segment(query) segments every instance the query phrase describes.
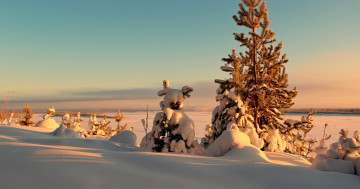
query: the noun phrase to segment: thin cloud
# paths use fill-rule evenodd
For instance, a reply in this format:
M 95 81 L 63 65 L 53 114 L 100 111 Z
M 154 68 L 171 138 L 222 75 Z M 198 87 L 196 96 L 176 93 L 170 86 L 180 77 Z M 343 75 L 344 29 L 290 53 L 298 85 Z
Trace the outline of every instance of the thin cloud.
M 137 89 L 130 89 L 108 90 L 89 90 L 83 91 L 85 90 L 77 91 L 61 91 L 54 95 L 44 96 L 46 95 L 29 97 L 23 96 L 14 96 L 10 97 L 10 101 L 14 103 L 30 103 L 53 102 L 63 102 L 86 101 L 90 101 L 113 100 L 125 100 L 148 99 L 153 99 L 157 98 L 157 91 L 160 89 L 135 88 Z M 3 103 L 5 100 L 0 101 Z

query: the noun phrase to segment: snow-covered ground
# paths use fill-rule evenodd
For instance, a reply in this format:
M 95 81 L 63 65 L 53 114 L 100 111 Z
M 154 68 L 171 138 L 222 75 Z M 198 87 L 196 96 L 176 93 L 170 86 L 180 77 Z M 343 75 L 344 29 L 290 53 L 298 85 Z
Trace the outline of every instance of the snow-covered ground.
M 106 137 L 98 137 L 90 139 L 68 138 L 55 137 L 49 134 L 53 129 L 16 126 L 12 127 L 0 126 L 0 188 L 92 188 L 163 188 L 167 187 L 174 188 L 274 188 L 278 189 L 297 188 L 358 188 L 360 184 L 360 177 L 341 173 L 323 172 L 307 168 L 311 164 L 299 156 L 283 153 L 266 153 L 267 159 L 250 151 L 243 151 L 236 149 L 221 157 L 212 157 L 174 153 L 159 153 L 143 152 L 137 147 L 125 145 L 108 141 Z M 347 128 L 351 133 L 355 130 L 360 128 L 360 116 L 314 116 L 314 122 L 316 126 L 310 134 L 320 138 L 323 134 L 323 124 L 328 123 L 327 133 L 333 135 L 328 144 L 338 139 L 340 128 Z M 123 123 L 128 123 L 129 127 L 133 126 L 138 143 L 145 134 L 140 119 L 146 116 L 146 112 L 122 112 L 125 116 Z M 194 120 L 196 128 L 196 137 L 203 137 L 205 126 L 210 123 L 211 114 L 207 112 L 186 112 Z M 150 127 L 156 112 L 150 112 L 149 119 Z M 88 118 L 84 117 L 83 128 L 87 127 Z M 41 115 L 35 115 L 34 121 L 41 121 Z M 56 122 L 60 123 L 61 117 L 55 117 Z M 114 120 L 110 126 L 116 127 Z M 288 116 L 293 119 L 300 116 Z
M 333 136 L 325 142 L 328 147 L 332 142 L 338 141 L 339 135 L 339 131 L 343 128 L 348 129 L 351 135 L 355 130 L 360 130 L 360 116 L 346 115 L 319 115 L 313 116 L 314 122 L 314 127 L 307 136 L 321 139 L 323 135 L 324 130 L 324 126 L 327 122 L 326 134 L 330 134 Z M 143 136 L 145 136 L 145 132 L 142 125 L 141 120 L 142 119 L 146 118 L 146 112 L 138 111 L 134 112 L 122 112 L 124 118 L 120 125 L 127 123 L 128 124 L 127 128 L 134 127 L 134 132 L 137 136 L 137 143 L 139 144 Z M 206 112 L 190 111 L 185 113 L 194 121 L 195 125 L 195 137 L 199 139 L 205 136 L 205 129 L 206 125 L 211 123 L 211 112 Z M 149 127 L 148 131 L 150 131 L 152 126 L 152 122 L 157 111 L 149 111 Z M 81 118 L 85 121 L 81 122 L 83 129 L 88 130 L 89 117 L 84 116 Z M 41 121 L 43 114 L 35 114 L 33 120 L 35 122 Z M 291 115 L 286 116 L 286 119 L 296 119 L 300 120 L 300 115 L 289 114 Z M 108 125 L 113 128 L 117 128 L 117 122 L 113 119 L 109 118 L 107 119 L 112 122 Z M 53 117 L 60 125 L 61 121 L 61 117 Z M 106 140 L 109 138 L 101 137 L 93 137 L 93 138 Z M 115 115 L 115 113 L 110 113 L 107 115 Z M 98 121 L 102 120 L 102 118 L 98 117 Z

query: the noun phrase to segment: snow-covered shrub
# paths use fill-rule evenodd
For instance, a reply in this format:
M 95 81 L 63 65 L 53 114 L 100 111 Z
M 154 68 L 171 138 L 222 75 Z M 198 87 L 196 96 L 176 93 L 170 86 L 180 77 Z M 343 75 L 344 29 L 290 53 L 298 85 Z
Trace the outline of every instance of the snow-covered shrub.
M 113 130 L 111 134 L 112 136 L 120 133 L 126 130 L 126 128 L 128 124 L 121 125 L 121 121 L 122 121 L 124 117 L 125 116 L 120 114 L 120 110 L 118 110 L 117 113 L 116 117 L 115 115 L 115 120 L 118 124 L 116 130 Z
M 348 137 L 348 130 L 344 129 L 341 129 L 340 133 L 339 141 L 332 144 L 325 154 L 318 154 L 314 160 L 312 164 L 312 168 L 324 171 L 333 171 L 351 174 L 356 174 L 360 176 L 360 136 L 360 131 L 358 130 L 354 132 L 352 137 Z
M 312 109 L 307 116 L 303 116 L 302 115 L 301 120 L 297 120 L 287 119 L 284 123 L 287 127 L 283 128 L 280 133 L 283 133 L 285 143 L 284 150 L 285 151 L 292 153 L 296 153 L 308 158 L 309 154 L 316 151 L 315 150 L 314 145 L 319 140 L 312 138 L 308 138 L 307 135 L 311 130 L 314 126 L 312 117 L 316 112 Z
M 4 116 L 1 122 L 0 121 L 0 125 L 12 125 L 12 119 L 14 115 L 14 113 L 11 113 L 9 118 L 5 118 L 7 117 L 4 115 L 2 116 Z
M 112 133 L 112 129 L 108 126 L 110 123 L 110 121 L 107 121 L 107 117 L 108 116 L 104 115 L 103 119 L 100 123 L 99 130 L 98 128 L 97 135 L 107 136 L 111 134 Z
M 322 154 L 326 153 L 328 149 L 325 144 L 326 140 L 329 140 L 331 137 L 331 135 L 327 135 L 326 133 L 326 129 L 328 125 L 329 124 L 325 124 L 324 127 L 324 132 L 323 137 L 320 141 L 318 147 L 315 148 L 315 152 L 318 154 Z
M 50 118 L 53 117 L 55 114 L 55 109 L 52 107 L 50 107 L 47 112 L 43 117 L 43 120 L 36 123 L 35 127 L 39 127 L 52 129 L 56 129 L 60 126 L 59 125 L 55 120 L 56 119 Z
M 44 120 L 49 118 L 55 116 L 55 111 L 54 107 L 50 107 L 47 112 L 44 116 L 43 118 Z
M 111 136 L 117 134 L 117 132 L 113 132 L 112 130 L 113 129 L 108 126 L 110 123 L 110 121 L 107 121 L 107 117 L 105 114 L 103 120 L 99 122 L 97 120 L 96 114 L 93 115 L 90 115 L 89 125 L 89 129 L 88 134 L 91 135 L 109 136 Z
M 100 124 L 97 120 L 97 118 L 96 114 L 92 114 L 94 115 L 90 115 L 90 117 L 88 125 L 88 134 L 91 135 L 95 135 L 97 134 L 97 130 L 99 129 Z
M 145 141 L 147 141 L 147 136 L 149 123 L 148 122 L 149 117 L 148 110 L 148 105 L 147 107 L 147 114 L 145 119 L 141 119 L 142 124 L 145 132 Z
M 142 140 L 140 146 L 144 148 L 159 152 L 174 152 L 197 153 L 202 153 L 201 147 L 195 139 L 194 141 L 195 134 L 194 123 L 185 113 L 182 109 L 184 101 L 186 97 L 190 97 L 190 92 L 194 91 L 191 87 L 185 86 L 180 90 L 176 89 L 169 88 L 169 81 L 165 80 L 164 79 L 163 84 L 164 89 L 159 91 L 158 94 L 160 96 L 164 96 L 164 100 L 160 102 L 160 106 L 163 112 L 158 112 L 155 116 L 152 129 Z
M 23 115 L 22 119 L 19 120 L 19 124 L 25 126 L 33 126 L 34 124 L 35 123 L 31 121 L 33 115 L 32 111 L 32 107 L 31 109 L 29 104 L 26 104 L 26 108 L 24 110 L 24 117 Z
M 86 138 L 88 137 L 88 133 L 81 127 L 81 123 L 83 120 L 82 118 L 81 120 L 81 115 L 79 111 L 77 114 L 77 117 L 74 118 L 73 124 L 70 128 L 79 134 L 81 137 Z
M 65 114 L 62 118 L 62 124 L 69 129 L 70 129 L 71 125 L 71 116 L 69 114 Z

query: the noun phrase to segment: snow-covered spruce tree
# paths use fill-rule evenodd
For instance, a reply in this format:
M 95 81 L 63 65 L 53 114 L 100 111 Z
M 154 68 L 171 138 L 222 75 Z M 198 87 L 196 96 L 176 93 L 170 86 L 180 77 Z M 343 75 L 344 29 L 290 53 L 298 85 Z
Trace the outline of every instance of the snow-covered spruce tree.
M 100 122 L 97 121 L 97 117 L 96 114 L 92 114 L 94 115 L 90 115 L 90 118 L 88 124 L 88 134 L 91 135 L 97 135 L 97 132 L 100 126 Z
M 62 117 L 62 125 L 69 129 L 70 129 L 71 125 L 71 121 L 72 117 L 67 113 Z
M 164 96 L 164 100 L 160 102 L 160 106 L 162 111 L 157 113 L 154 118 L 152 130 L 145 136 L 143 138 L 140 145 L 142 147 L 153 151 L 162 152 L 180 152 L 196 154 L 202 154 L 203 150 L 202 146 L 194 139 L 195 136 L 194 123 L 185 113 L 182 109 L 184 101 L 186 97 L 190 97 L 190 93 L 194 90 L 191 87 L 185 86 L 180 90 L 170 88 L 168 80 L 164 80 L 163 83 L 164 89 L 159 91 L 158 94 L 160 96 Z
M 250 30 L 247 37 L 244 33 L 234 33 L 235 40 L 241 43 L 240 47 L 245 47 L 245 51 L 241 52 L 237 55 L 234 49 L 232 54 L 222 60 L 227 63 L 220 70 L 231 73 L 232 78 L 225 80 L 214 80 L 221 85 L 217 91 L 217 100 L 220 101 L 220 106 L 215 109 L 213 115 L 213 128 L 214 132 L 213 139 L 215 139 L 227 128 L 229 128 L 229 122 L 235 121 L 237 127 L 241 128 L 251 124 L 243 124 L 247 122 L 252 124 L 256 134 L 260 135 L 260 138 L 267 139 L 270 130 L 276 130 L 281 134 L 287 131 L 287 125 L 285 125 L 282 117 L 293 104 L 292 100 L 297 94 L 296 89 L 288 90 L 288 75 L 286 74 L 284 64 L 288 62 L 286 58 L 286 54 L 281 55 L 282 42 L 275 46 L 271 44 L 277 41 L 274 39 L 275 33 L 269 28 L 270 24 L 268 17 L 268 11 L 266 7 L 266 3 L 261 0 L 244 0 L 239 5 L 240 9 L 238 16 L 234 15 L 233 18 L 237 25 L 242 26 Z M 261 141 L 257 146 L 261 148 Z M 265 147 L 269 144 L 265 141 Z M 226 98 L 225 103 L 223 99 Z
M 32 107 L 31 109 L 29 104 L 26 104 L 26 108 L 24 110 L 24 114 L 23 118 L 19 120 L 19 124 L 23 126 L 33 126 L 34 124 L 35 123 L 31 121 L 33 115 L 32 111 Z
M 78 117 L 74 118 L 73 125 L 72 124 L 71 129 L 78 133 L 80 133 L 78 134 L 84 138 L 87 138 L 88 137 L 88 133 L 82 128 L 81 123 L 82 121 L 83 123 L 83 119 L 81 117 L 81 113 L 79 112 L 78 111 L 77 116 Z
M 121 126 L 121 121 L 122 121 L 124 117 L 125 116 L 120 114 L 120 108 L 117 112 L 117 115 L 115 116 L 115 120 L 118 124 L 116 130 L 113 131 L 111 135 L 115 135 L 120 133 L 124 131 L 125 130 L 126 130 L 128 124 L 125 124 Z
M 112 131 L 112 127 L 111 129 L 108 125 L 110 124 L 110 121 L 107 121 L 107 116 L 105 113 L 103 119 L 100 123 L 100 126 L 98 131 L 97 134 L 97 135 L 108 136 L 106 135 L 111 135 Z

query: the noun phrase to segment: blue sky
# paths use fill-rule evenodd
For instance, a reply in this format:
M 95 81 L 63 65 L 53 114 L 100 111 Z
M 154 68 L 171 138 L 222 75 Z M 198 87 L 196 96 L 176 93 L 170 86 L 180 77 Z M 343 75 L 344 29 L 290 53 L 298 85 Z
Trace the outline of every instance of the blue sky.
M 88 101 L 96 107 L 103 105 L 97 101 L 106 100 L 117 101 L 119 107 L 121 100 L 133 100 L 140 99 L 144 102 L 153 101 L 157 102 L 156 91 L 161 88 L 162 80 L 168 79 L 173 87 L 180 87 L 186 84 L 194 87 L 195 91 L 192 98 L 209 98 L 209 106 L 214 104 L 215 86 L 212 81 L 217 78 L 229 77 L 218 69 L 223 63 L 219 60 L 224 57 L 234 48 L 240 50 L 239 45 L 233 38 L 232 32 L 247 32 L 245 28 L 237 27 L 231 17 L 237 13 L 239 0 L 185 0 L 181 1 L 167 0 L 136 0 L 11 0 L 1 0 L 0 5 L 0 63 L 1 75 L 0 100 L 4 100 L 9 90 L 12 103 L 32 102 L 37 103 L 44 101 L 44 105 L 70 101 L 74 107 L 77 101 Z M 286 0 L 268 0 L 267 5 L 272 28 L 276 33 L 276 38 L 284 43 L 282 52 L 287 53 L 290 62 L 287 66 L 291 85 L 297 86 L 299 94 L 295 101 L 297 107 L 360 107 L 360 86 L 356 83 L 360 78 L 357 73 L 360 68 L 360 39 L 358 35 L 360 28 L 358 24 L 360 1 L 356 0 L 337 1 L 333 0 Z M 204 101 L 200 106 L 206 106 L 208 101 Z

